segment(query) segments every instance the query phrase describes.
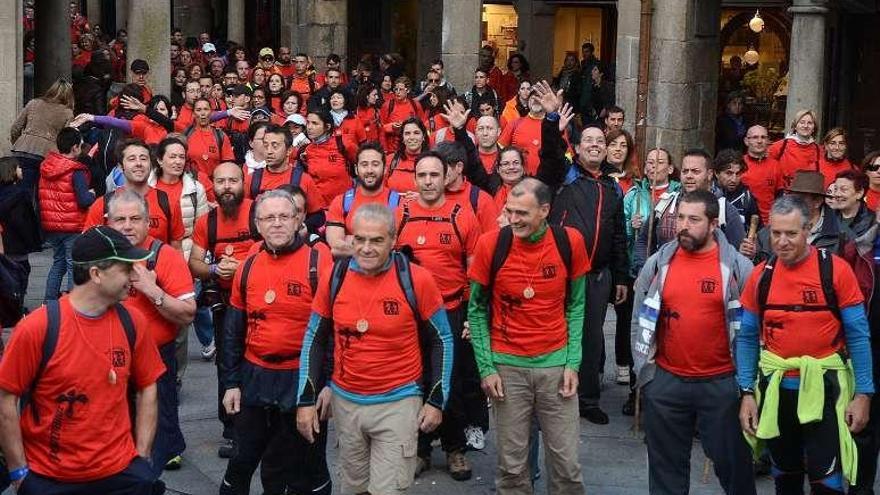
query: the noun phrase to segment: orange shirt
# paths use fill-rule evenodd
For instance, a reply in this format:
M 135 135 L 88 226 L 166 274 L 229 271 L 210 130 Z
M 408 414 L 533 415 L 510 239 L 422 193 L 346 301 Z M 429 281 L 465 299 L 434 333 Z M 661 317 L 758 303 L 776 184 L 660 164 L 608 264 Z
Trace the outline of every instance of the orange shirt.
M 769 213 L 777 192 L 782 186 L 779 182 L 780 176 L 778 170 L 779 165 L 777 161 L 769 156 L 759 160 L 745 153 L 743 158 L 747 166 L 747 170 L 742 176 L 742 182 L 748 187 L 755 199 L 762 222 L 765 225 L 769 223 Z
M 796 171 L 801 170 L 818 171 L 821 152 L 817 143 L 801 144 L 794 139 L 784 138 L 772 144 L 769 148 L 768 152 L 770 156 L 776 158 L 779 163 L 778 171 L 780 176 L 779 183 L 779 188 L 786 189 L 790 186 Z M 784 149 L 783 153 L 783 144 L 785 144 Z
M 530 116 L 526 116 L 514 121 L 509 125 L 505 127 L 500 136 L 498 141 L 503 147 L 510 146 L 515 146 L 522 150 L 525 162 L 524 165 L 526 174 L 532 176 L 536 174 L 540 162 L 539 153 L 541 145 L 541 129 L 542 119 L 534 118 Z
M 313 179 L 309 173 L 303 171 L 300 177 L 298 186 L 302 189 L 306 197 L 306 208 L 308 213 L 313 213 L 321 210 L 326 204 Z M 286 170 L 279 172 L 274 172 L 267 168 L 263 168 L 262 176 L 260 182 L 257 195 L 265 191 L 276 189 L 284 185 L 292 183 L 295 167 L 290 165 Z M 245 176 L 244 183 L 245 196 L 256 199 L 256 196 L 252 196 L 252 186 L 255 174 L 252 173 Z
M 348 163 L 353 163 L 356 157 L 357 145 L 352 142 L 345 137 L 342 138 L 343 149 L 341 153 L 336 138 L 332 136 L 322 143 L 310 143 L 300 154 L 300 158 L 314 181 L 322 207 L 326 207 L 337 196 L 343 193 L 352 186 L 353 181 Z
M 215 201 L 212 178 L 214 169 L 221 163 L 235 160 L 235 156 L 228 137 L 221 130 L 222 142 L 218 147 L 218 140 L 213 127 L 193 129 L 192 133 L 187 139 L 187 159 L 191 168 L 197 172 L 197 177 L 204 187 L 209 201 Z
M 246 258 L 249 249 L 255 243 L 250 228 L 250 213 L 254 201 L 244 198 L 236 217 L 227 217 L 221 209 L 217 208 L 217 222 L 216 243 L 211 253 L 214 258 L 219 260 L 221 255 L 227 253 L 231 245 L 230 255 L 241 262 Z M 192 236 L 193 244 L 207 251 L 210 251 L 208 228 L 208 214 L 204 214 L 196 220 Z M 230 286 L 230 281 L 219 279 L 220 285 L 226 288 Z
M 493 199 L 496 207 L 499 214 L 504 211 L 504 209 L 509 192 L 513 186 L 507 185 L 502 183 L 501 187 L 497 190 Z
M 397 279 L 396 269 L 393 264 L 389 269 L 376 276 L 367 276 L 352 268 L 348 270 L 332 307 L 330 305 L 330 274 L 325 271 L 311 309 L 321 317 L 332 319 L 334 324 L 334 363 L 332 380 L 335 385 L 348 392 L 367 395 L 382 394 L 422 379 L 422 357 L 416 320 Z M 411 271 L 414 292 L 421 317 L 428 319 L 444 306 L 442 297 L 431 275 L 425 268 L 412 264 Z M 357 321 L 362 319 L 368 321 L 368 330 L 362 333 L 357 330 Z
M 389 206 L 389 196 L 392 190 L 387 188 L 382 188 L 377 194 L 370 196 L 366 195 L 357 187 L 349 211 L 345 213 L 344 206 L 344 193 L 338 196 L 332 201 L 326 214 L 326 226 L 344 227 L 346 234 L 351 234 L 353 227 L 353 220 L 354 214 L 360 206 L 376 203 Z
M 386 100 L 380 111 L 380 119 L 383 126 L 383 131 L 385 138 L 385 149 L 389 151 L 397 150 L 400 142 L 399 135 L 401 128 L 392 125 L 401 123 L 410 118 L 414 117 L 425 123 L 426 119 L 423 110 L 418 102 L 412 99 L 400 101 L 393 96 Z M 424 139 L 428 139 L 427 135 Z
M 658 321 L 658 343 L 656 357 L 657 365 L 673 374 L 688 377 L 708 377 L 734 371 L 727 331 L 719 255 L 717 244 L 713 250 L 703 253 L 692 253 L 682 249 L 677 250 L 669 266 L 662 293 L 662 304 Z
M 776 263 L 767 298 L 768 307 L 765 311 L 761 331 L 762 341 L 770 351 L 784 358 L 807 356 L 821 359 L 830 355 L 842 348 L 846 340 L 839 338 L 843 331 L 840 323 L 830 311 L 803 311 L 799 312 L 770 309 L 769 305 L 826 305 L 819 272 L 818 250 L 810 246 L 810 253 L 807 258 L 793 266 L 787 266 L 780 262 Z M 837 295 L 839 307 L 843 308 L 862 303 L 864 299 L 855 276 L 848 263 L 833 254 L 833 286 Z M 766 262 L 755 267 L 743 290 L 741 302 L 746 310 L 758 314 L 757 293 L 757 284 Z
M 180 204 L 183 187 L 183 180 L 178 180 L 178 182 L 171 184 L 164 182 L 161 178 L 156 180 L 155 188 L 164 192 L 168 195 L 171 204 Z
M 477 207 L 475 211 L 471 201 L 471 190 L 475 187 L 469 182 L 465 180 L 461 189 L 457 191 L 451 191 L 447 190 L 445 194 L 447 200 L 459 204 L 463 208 L 468 209 L 476 218 L 480 227 L 481 233 L 489 232 L 498 228 L 497 219 L 500 213 L 492 197 L 484 191 L 480 190 L 477 197 Z
M 179 199 L 175 202 L 170 196 L 168 200 L 171 217 L 167 218 L 159 203 L 157 189 L 149 186 L 145 199 L 148 205 L 149 217 L 149 235 L 166 243 L 183 240 L 185 232 Z M 106 218 L 104 212 L 105 197 L 100 197 L 89 207 L 83 227 L 83 231 L 87 230 L 92 227 L 106 224 Z
M 396 210 L 396 223 L 398 227 L 397 247 L 407 245 L 411 247 L 419 264 L 429 270 L 435 279 L 448 309 L 457 309 L 465 296 L 468 284 L 467 273 L 467 261 L 474 252 L 480 233 L 480 227 L 471 210 L 447 199 L 442 206 L 431 208 L 424 207 L 417 201 L 409 201 Z M 456 210 L 454 222 L 452 216 Z
M 837 174 L 842 171 L 847 170 L 859 170 L 847 158 L 834 162 L 826 158 L 824 151 L 822 152 L 819 162 L 819 171 L 824 175 L 824 186 L 826 190 L 835 180 Z
M 416 191 L 415 176 L 415 160 L 419 154 L 413 155 L 406 153 L 396 153 L 392 155 L 387 155 L 386 160 L 385 175 L 386 173 L 385 186 L 401 193 Z
M 303 244 L 293 252 L 280 255 L 276 257 L 263 250 L 256 254 L 247 279 L 246 307 L 241 290 L 241 279 L 244 263 L 240 264 L 233 281 L 230 297 L 231 306 L 248 314 L 244 358 L 252 363 L 265 368 L 287 370 L 298 369 L 300 353 L 310 315 L 310 310 L 314 296 L 309 279 L 309 257 L 312 249 L 318 250 L 318 275 L 329 274 L 332 268 L 332 259 L 328 247 L 319 243 L 312 248 Z M 274 293 L 274 300 L 267 302 L 267 294 Z
M 31 471 L 64 482 L 84 482 L 103 478 L 122 472 L 137 455 L 130 422 L 127 392 L 129 379 L 138 390 L 154 383 L 166 371 L 157 349 L 147 333 L 148 321 L 137 311 L 130 311 L 136 334 L 133 356 L 124 329 L 114 308 L 99 316 L 91 317 L 75 312 L 66 294 L 59 301 L 61 315 L 57 346 L 51 358 L 44 369 L 31 398 L 41 420 L 37 423 L 29 405 L 22 414 L 20 422 L 25 454 Z M 28 390 L 39 367 L 48 322 L 46 307 L 40 307 L 22 319 L 15 328 L 0 366 L 0 388 L 18 397 Z M 117 383 L 111 386 L 108 376 L 111 366 L 117 376 Z
M 192 277 L 189 272 L 187 263 L 184 259 L 181 252 L 164 243 L 158 251 L 154 270 L 156 277 L 156 283 L 166 294 L 166 298 L 173 298 L 183 300 L 191 299 L 195 296 Z M 150 322 L 149 331 L 156 345 L 160 347 L 172 341 L 177 337 L 180 327 L 165 319 L 160 313 L 152 300 L 132 286 L 129 291 L 129 296 L 124 303 L 129 310 L 135 309 L 145 316 Z M 149 249 L 153 239 L 149 235 L 139 247 Z
M 504 264 L 496 274 L 492 294 L 490 340 L 493 352 L 529 357 L 543 355 L 560 349 L 567 344 L 568 334 L 565 316 L 565 299 L 569 281 L 585 275 L 590 269 L 583 237 L 574 229 L 565 227 L 572 249 L 572 272 L 568 273 L 554 240 L 553 233 L 548 229 L 537 243 L 532 243 L 513 236 L 511 248 Z M 468 274 L 470 279 L 484 286 L 488 286 L 492 260 L 500 231 L 496 230 L 482 235 L 478 242 L 473 260 Z M 522 292 L 530 286 L 534 289 L 534 298 L 526 299 Z

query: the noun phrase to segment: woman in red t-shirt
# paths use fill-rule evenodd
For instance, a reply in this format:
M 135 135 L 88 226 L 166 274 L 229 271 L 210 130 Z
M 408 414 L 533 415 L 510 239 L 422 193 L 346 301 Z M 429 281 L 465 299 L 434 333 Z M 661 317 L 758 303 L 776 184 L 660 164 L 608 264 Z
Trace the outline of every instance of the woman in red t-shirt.
M 314 181 L 316 188 L 321 196 L 321 205 L 329 205 L 335 197 L 352 187 L 353 180 L 349 164 L 354 162 L 357 149 L 357 145 L 344 136 L 339 141 L 334 134 L 335 128 L 332 117 L 327 109 L 316 109 L 309 112 L 306 117 L 306 134 L 311 142 L 305 146 L 299 154 L 299 158 Z
M 286 121 L 286 119 L 295 114 L 302 114 L 303 106 L 303 101 L 301 95 L 295 91 L 288 90 L 283 92 L 280 99 L 280 113 L 277 112 L 282 122 Z
M 823 140 L 822 152 L 819 164 L 819 171 L 824 175 L 824 187 L 827 189 L 835 180 L 838 173 L 845 170 L 855 170 L 856 166 L 849 161 L 846 155 L 848 148 L 846 131 L 839 126 L 828 131 Z
M 283 115 L 283 106 L 284 96 L 286 93 L 284 90 L 284 82 L 283 78 L 280 74 L 274 73 L 268 77 L 267 84 L 267 97 L 266 106 L 276 113 L 276 114 Z
M 862 163 L 862 170 L 868 176 L 869 182 L 869 186 L 866 192 L 865 200 L 869 209 L 876 212 L 880 206 L 880 150 L 876 150 L 868 154 L 864 159 Z
M 356 144 L 364 142 L 367 138 L 365 129 L 362 123 L 350 109 L 352 108 L 350 98 L 347 93 L 338 88 L 330 91 L 328 98 L 331 116 L 333 118 L 336 136 L 344 136 Z
M 427 131 L 425 125 L 420 119 L 412 117 L 402 123 L 397 140 L 400 144 L 396 152 L 392 155 L 388 155 L 387 160 L 385 186 L 403 193 L 416 191 L 414 174 L 415 168 L 415 159 L 423 152 L 429 150 Z
M 817 127 L 815 113 L 811 110 L 800 110 L 796 115 L 791 124 L 790 133 L 769 147 L 768 154 L 779 162 L 780 185 L 784 190 L 789 187 L 797 170 L 803 170 L 818 171 L 821 152 L 819 145 L 815 141 Z
M 359 87 L 356 98 L 357 107 L 356 112 L 356 116 L 361 123 L 365 131 L 366 140 L 380 142 L 384 149 L 384 144 L 381 133 L 382 127 L 379 115 L 379 102 L 380 98 L 379 89 L 375 87 L 372 83 L 365 83 Z
M 633 185 L 633 181 L 641 179 L 642 175 L 641 170 L 636 159 L 636 154 L 632 137 L 626 130 L 612 130 L 606 135 L 607 149 L 607 162 L 616 168 L 617 172 L 609 174 L 616 179 L 621 188 L 624 196 Z
M 209 125 L 212 111 L 210 101 L 205 98 L 200 98 L 194 101 L 194 123 L 184 133 L 187 137 L 187 158 L 190 169 L 197 173 L 197 178 L 205 188 L 209 201 L 214 201 L 212 177 L 214 169 L 222 162 L 229 161 L 234 161 L 235 157 L 228 137 L 220 130 Z

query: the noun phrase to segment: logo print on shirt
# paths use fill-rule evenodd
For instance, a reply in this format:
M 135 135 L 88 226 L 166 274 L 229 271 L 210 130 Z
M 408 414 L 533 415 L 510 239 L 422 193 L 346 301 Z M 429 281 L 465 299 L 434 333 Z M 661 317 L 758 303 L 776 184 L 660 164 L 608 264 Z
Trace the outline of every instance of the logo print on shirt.
M 158 228 L 159 224 L 159 217 L 155 217 L 151 216 L 149 220 L 149 228 L 152 229 Z
M 302 293 L 302 285 L 297 282 L 288 282 L 287 287 L 287 295 L 292 296 L 300 296 Z
M 208 150 L 209 153 L 217 153 L 217 147 L 214 145 L 209 145 Z
M 111 351 L 111 358 L 112 366 L 116 368 L 120 368 L 125 367 L 126 363 L 126 356 L 124 350 L 121 348 L 113 348 Z
M 818 303 L 818 299 L 817 292 L 812 289 L 807 289 L 802 292 L 802 296 L 804 304 L 814 304 Z
M 55 463 L 60 461 L 59 455 L 61 439 L 61 432 L 65 418 L 70 419 L 74 419 L 74 413 L 82 408 L 76 407 L 76 403 L 87 404 L 89 401 L 88 396 L 71 389 L 65 393 L 58 395 L 55 400 L 57 407 L 51 425 L 49 439 L 50 457 Z
M 451 245 L 452 235 L 448 233 L 441 233 L 439 237 L 440 243 L 442 245 Z
M 555 265 L 546 265 L 542 267 L 542 277 L 545 279 L 552 279 L 556 277 L 557 270 Z
M 708 278 L 700 280 L 701 288 L 701 293 L 706 294 L 714 294 L 716 289 L 717 283 L 714 279 Z
M 394 300 L 383 300 L 383 313 L 388 316 L 395 316 L 399 315 L 399 303 Z

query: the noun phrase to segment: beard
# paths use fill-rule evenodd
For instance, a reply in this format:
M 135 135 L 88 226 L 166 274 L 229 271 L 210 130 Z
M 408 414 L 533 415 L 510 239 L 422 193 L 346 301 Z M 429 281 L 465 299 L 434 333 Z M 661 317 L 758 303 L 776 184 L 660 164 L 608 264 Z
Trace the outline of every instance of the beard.
M 220 195 L 217 198 L 218 204 L 225 217 L 235 218 L 237 216 L 239 208 L 243 201 L 244 193 L 243 189 L 236 192 L 227 192 Z
M 707 243 L 711 232 L 707 232 L 704 236 L 698 237 L 691 235 L 686 229 L 677 234 L 676 236 L 680 246 L 686 251 L 691 252 L 696 252 L 703 248 Z
M 383 182 L 381 176 L 376 179 L 372 185 L 367 184 L 365 181 L 359 178 L 358 181 L 361 186 L 365 190 L 370 192 L 374 192 L 379 190 L 383 186 Z

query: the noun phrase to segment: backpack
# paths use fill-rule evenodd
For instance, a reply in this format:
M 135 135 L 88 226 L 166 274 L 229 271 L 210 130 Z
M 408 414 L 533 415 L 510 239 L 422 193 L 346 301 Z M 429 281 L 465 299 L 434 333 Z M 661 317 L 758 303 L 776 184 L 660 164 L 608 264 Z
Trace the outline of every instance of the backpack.
M 22 265 L 14 261 L 4 254 L 0 254 L 0 328 L 14 327 L 24 315 L 24 300 L 25 294 L 20 289 L 25 286 L 28 279 L 28 274 Z
M 462 265 L 467 272 L 467 255 L 463 238 L 457 225 L 456 219 L 460 213 L 462 208 L 460 204 L 455 204 L 448 218 L 440 216 L 411 216 L 409 208 L 409 203 L 404 203 L 403 208 L 402 217 L 397 230 L 397 237 L 400 238 L 404 228 L 408 222 L 413 221 L 442 222 L 447 222 L 451 223 L 454 232 L 462 249 Z
M 489 278 L 489 285 L 486 290 L 489 297 L 490 298 L 496 276 L 505 263 L 510 251 L 513 240 L 513 233 L 510 225 L 500 229 L 490 267 Z M 572 270 L 572 250 L 570 240 L 563 226 L 551 224 L 547 226 L 554 238 L 555 244 L 569 275 Z
M 261 192 L 261 183 L 265 168 L 255 169 L 251 178 L 251 183 L 249 192 L 250 194 L 250 199 L 256 199 Z M 303 165 L 299 161 L 294 165 L 289 184 L 294 186 L 299 187 L 305 170 Z
M 310 288 L 313 295 L 317 292 L 319 278 L 318 269 L 319 253 L 316 248 L 309 246 L 310 251 L 309 256 L 309 262 L 308 275 Z M 239 289 L 241 294 L 242 304 L 246 311 L 247 307 L 247 283 L 253 263 L 258 253 L 248 257 L 245 261 L 242 270 Z
M 404 255 L 398 251 L 391 251 L 391 260 L 395 267 L 398 283 L 404 294 L 407 303 L 416 319 L 418 325 L 421 326 L 424 321 L 424 316 L 420 313 L 417 300 L 415 293 L 409 259 Z M 335 262 L 331 273 L 330 290 L 329 294 L 331 311 L 349 268 L 350 261 L 351 257 L 343 257 Z
M 154 188 L 157 195 L 157 201 L 167 222 L 167 237 L 169 241 L 173 239 L 173 226 L 170 202 L 167 193 L 161 190 Z M 103 212 L 105 219 L 109 213 L 109 203 L 114 195 L 115 191 L 109 191 L 104 195 Z
M 38 383 L 48 363 L 51 359 L 56 349 L 60 331 L 60 305 L 58 300 L 46 300 L 47 321 L 46 332 L 43 342 L 41 359 L 31 384 L 21 395 L 20 408 L 23 412 L 29 403 L 36 424 L 41 423 L 35 403 L 31 399 Z M 125 332 L 129 351 L 133 355 L 136 339 L 136 332 L 129 312 L 122 304 L 118 303 L 113 305 Z
M 252 202 L 249 214 L 249 223 L 248 221 L 249 232 L 247 236 L 241 236 L 217 239 L 218 227 L 218 217 L 217 208 L 213 208 L 208 212 L 207 223 L 207 252 L 213 255 L 215 247 L 218 242 L 232 243 L 245 241 L 249 239 L 256 240 L 260 237 L 256 227 L 255 215 L 256 209 Z
M 771 309 L 794 312 L 808 312 L 829 311 L 841 323 L 842 317 L 836 293 L 833 286 L 833 255 L 825 249 L 818 249 L 819 267 L 819 272 L 822 290 L 826 303 L 825 305 L 813 304 L 767 304 L 770 286 L 778 256 L 773 255 L 766 261 L 757 284 L 757 303 L 759 310 L 759 328 L 763 327 L 763 317 L 766 310 Z M 842 325 L 841 331 L 835 339 L 837 343 L 842 336 Z
M 345 219 L 349 213 L 353 204 L 356 194 L 356 188 L 350 188 L 344 193 L 342 206 L 343 208 L 343 219 Z M 397 208 L 400 202 L 400 194 L 394 190 L 390 190 L 387 199 L 387 206 L 389 209 L 393 209 Z

